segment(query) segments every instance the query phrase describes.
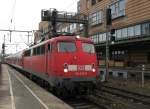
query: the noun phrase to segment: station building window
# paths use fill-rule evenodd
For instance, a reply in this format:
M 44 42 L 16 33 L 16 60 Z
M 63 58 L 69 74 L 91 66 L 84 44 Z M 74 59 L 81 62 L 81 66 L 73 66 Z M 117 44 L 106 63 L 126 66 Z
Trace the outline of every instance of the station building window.
M 103 33 L 103 41 L 106 41 L 106 33 Z
M 113 72 L 109 72 L 109 76 L 113 76 Z
M 119 31 L 118 29 L 116 35 L 118 36 L 116 36 L 118 40 L 122 38 L 122 33 L 120 28 Z
M 146 23 L 142 24 L 142 35 L 149 35 L 150 33 L 150 23 Z
M 96 0 L 91 0 L 91 5 L 95 5 L 96 4 Z
M 123 28 L 122 31 L 122 38 L 127 38 L 128 34 L 127 32 L 127 28 Z
M 103 55 L 103 52 L 98 52 L 97 54 L 97 58 L 98 60 L 102 59 Z
M 111 54 L 111 59 L 118 61 L 123 61 L 124 59 L 125 51 L 123 50 L 119 50 L 117 51 L 112 51 Z
M 97 39 L 97 34 L 93 35 L 95 36 L 95 42 L 96 44 L 98 40 Z
M 79 29 L 82 30 L 83 30 L 83 24 L 79 24 Z
M 135 35 L 136 36 L 140 36 L 141 34 L 141 25 L 137 25 L 134 27 Z
M 102 23 L 102 11 L 98 11 L 94 13 L 93 13 L 89 16 L 90 22 L 89 21 L 90 25 L 94 26 L 92 25 L 96 25 Z
M 94 34 L 92 37 L 93 42 L 96 43 L 96 39 Z
M 120 0 L 119 3 L 119 9 L 118 16 L 122 16 L 125 15 L 125 0 Z
M 120 17 L 125 15 L 125 8 L 126 0 L 120 0 L 116 2 L 111 5 L 110 6 L 112 14 L 112 18 L 114 19 L 115 18 Z
M 99 34 L 99 42 L 102 42 L 103 41 L 103 37 L 102 34 Z
M 133 37 L 134 35 L 134 27 L 128 27 L 128 35 L 129 37 Z
M 96 34 L 96 43 L 99 43 L 99 34 Z
M 99 33 L 96 34 L 97 38 L 97 43 L 99 43 Z
M 103 42 L 107 41 L 106 40 L 106 33 L 98 33 L 92 36 L 91 37 L 91 38 L 95 44 Z
M 96 38 L 96 34 L 94 37 L 94 43 L 98 42 L 96 41 L 97 39 Z
M 71 24 L 70 27 L 70 32 L 73 33 L 76 31 L 77 27 L 76 26 L 78 25 L 74 24 Z

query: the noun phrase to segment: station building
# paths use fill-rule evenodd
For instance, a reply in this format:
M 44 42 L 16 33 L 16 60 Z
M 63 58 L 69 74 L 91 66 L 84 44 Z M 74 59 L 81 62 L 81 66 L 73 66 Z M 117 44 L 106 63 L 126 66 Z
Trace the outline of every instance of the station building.
M 109 42 L 109 55 L 110 59 L 109 66 L 112 67 L 135 67 L 142 64 L 149 65 L 150 65 L 150 1 L 148 0 L 80 0 L 77 5 L 78 13 L 83 13 L 87 15 L 89 20 L 89 32 L 90 38 L 94 41 L 97 53 L 98 60 L 100 60 L 100 65 L 105 65 L 105 49 L 106 35 L 105 16 L 105 12 L 106 8 L 110 8 L 111 9 L 112 17 L 112 29 L 115 29 L 115 42 L 113 43 Z

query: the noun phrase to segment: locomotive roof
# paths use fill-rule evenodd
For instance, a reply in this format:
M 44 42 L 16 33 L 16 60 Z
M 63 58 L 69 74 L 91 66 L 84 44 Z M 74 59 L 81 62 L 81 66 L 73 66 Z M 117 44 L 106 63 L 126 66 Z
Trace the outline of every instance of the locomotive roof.
M 88 42 L 93 43 L 91 39 L 89 38 L 79 37 L 81 38 L 76 38 L 76 36 L 61 36 L 53 38 L 52 38 L 48 40 L 42 42 L 33 46 L 22 51 L 18 52 L 14 54 L 12 54 L 4 58 L 13 58 L 14 57 L 21 58 L 22 55 L 24 51 L 31 49 L 36 47 L 47 43 L 50 42 L 64 41 L 71 41 L 80 40 Z
M 81 38 L 76 38 L 76 36 L 61 36 L 53 38 L 52 38 L 48 40 L 42 42 L 31 47 L 25 50 L 31 49 L 38 46 L 45 44 L 49 42 L 53 42 L 62 41 L 70 41 L 81 40 L 92 43 L 92 40 L 89 38 L 79 37 Z
M 60 36 L 55 38 L 56 41 L 61 40 L 66 40 L 64 41 L 69 40 L 67 41 L 72 40 L 81 40 L 85 41 L 92 42 L 90 38 L 88 38 L 82 37 L 78 38 L 75 36 Z

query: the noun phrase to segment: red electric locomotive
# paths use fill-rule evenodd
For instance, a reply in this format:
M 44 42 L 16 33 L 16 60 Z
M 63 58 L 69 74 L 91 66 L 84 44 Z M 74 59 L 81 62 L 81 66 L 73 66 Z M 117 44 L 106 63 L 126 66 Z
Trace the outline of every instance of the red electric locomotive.
M 61 92 L 78 92 L 78 93 L 82 92 L 86 93 L 86 91 L 90 90 L 95 85 L 97 73 L 97 61 L 93 43 L 90 39 L 77 36 L 60 36 L 45 41 L 41 43 L 31 47 L 23 52 L 22 54 L 22 58 L 16 59 L 17 62 L 15 62 L 11 63 L 12 58 L 8 57 L 6 59 L 9 64 L 12 64 L 18 67 L 18 66 L 24 70 L 28 72 L 30 72 L 30 77 L 37 77 L 49 83 L 52 89 L 57 90 Z

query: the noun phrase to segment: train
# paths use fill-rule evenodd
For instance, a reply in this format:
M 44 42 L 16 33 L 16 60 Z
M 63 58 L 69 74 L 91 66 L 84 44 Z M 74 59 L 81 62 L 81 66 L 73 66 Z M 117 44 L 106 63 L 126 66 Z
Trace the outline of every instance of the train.
M 86 94 L 93 90 L 95 86 L 96 82 L 96 78 L 98 74 L 97 59 L 96 55 L 93 41 L 89 38 L 79 37 L 81 36 L 78 35 L 74 36 L 61 36 L 49 39 L 38 44 L 32 46 L 27 49 L 24 50 L 15 54 L 10 55 L 6 57 L 5 58 L 5 62 L 10 65 L 17 68 L 21 69 L 24 71 L 28 72 L 28 77 L 29 77 L 37 81 L 42 81 L 42 84 L 48 84 L 47 87 L 50 87 L 51 90 L 60 94 L 61 95 L 65 95 L 67 91 L 67 93 L 73 93 Z

